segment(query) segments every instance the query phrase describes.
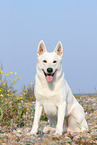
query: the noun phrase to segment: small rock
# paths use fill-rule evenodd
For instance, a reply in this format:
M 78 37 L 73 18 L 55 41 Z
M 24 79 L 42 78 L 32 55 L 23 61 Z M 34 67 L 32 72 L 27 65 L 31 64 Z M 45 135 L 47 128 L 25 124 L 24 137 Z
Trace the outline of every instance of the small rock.
M 10 141 L 19 139 L 14 135 L 9 138 L 10 140 Z
M 19 133 L 23 132 L 20 130 L 22 129 L 20 129 L 15 130 Z

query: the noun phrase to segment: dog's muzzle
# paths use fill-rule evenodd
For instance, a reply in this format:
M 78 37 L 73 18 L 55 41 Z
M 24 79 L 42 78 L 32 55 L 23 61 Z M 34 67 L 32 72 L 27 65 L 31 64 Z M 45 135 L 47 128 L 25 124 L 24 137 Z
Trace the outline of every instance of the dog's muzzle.
M 53 69 L 51 68 L 47 68 L 47 73 L 42 69 L 43 72 L 47 80 L 47 81 L 51 82 L 53 79 L 54 74 L 56 73 L 57 69 L 53 72 Z

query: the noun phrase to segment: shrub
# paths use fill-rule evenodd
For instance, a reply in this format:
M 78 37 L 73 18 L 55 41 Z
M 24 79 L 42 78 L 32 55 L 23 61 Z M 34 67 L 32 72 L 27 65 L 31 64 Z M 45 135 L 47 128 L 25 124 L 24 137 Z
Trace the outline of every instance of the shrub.
M 5 124 L 10 125 L 12 123 L 12 119 L 14 123 L 20 124 L 20 123 L 22 119 L 23 114 L 26 112 L 26 107 L 25 107 L 21 104 L 23 104 L 23 96 L 18 94 L 16 90 L 14 88 L 15 83 L 21 78 L 19 77 L 17 77 L 17 73 L 15 72 L 10 72 L 9 74 L 5 74 L 4 76 L 3 71 L 3 67 L 1 63 L 0 76 L 0 125 L 7 125 Z M 22 105 L 21 106 L 21 107 L 18 106 Z

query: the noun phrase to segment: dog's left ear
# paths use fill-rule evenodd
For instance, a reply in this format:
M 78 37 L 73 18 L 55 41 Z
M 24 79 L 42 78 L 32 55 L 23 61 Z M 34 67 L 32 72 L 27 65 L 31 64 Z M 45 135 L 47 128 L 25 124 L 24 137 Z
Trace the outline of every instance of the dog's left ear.
M 43 40 L 42 39 L 39 43 L 37 53 L 38 58 L 41 54 L 42 54 L 47 51 L 46 48 L 46 47 Z
M 62 59 L 63 53 L 63 47 L 61 42 L 60 40 L 57 44 L 55 49 L 54 52 L 58 54 L 56 55 L 59 55 Z

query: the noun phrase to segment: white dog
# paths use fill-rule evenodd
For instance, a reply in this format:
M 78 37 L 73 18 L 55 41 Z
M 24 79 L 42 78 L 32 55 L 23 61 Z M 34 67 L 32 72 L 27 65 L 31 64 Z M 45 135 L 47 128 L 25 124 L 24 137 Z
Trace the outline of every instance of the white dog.
M 45 127 L 43 131 L 45 131 L 44 132 L 48 130 L 52 127 L 55 127 L 55 134 L 57 134 L 61 135 L 63 131 L 70 131 L 77 132 L 81 132 L 85 130 L 88 130 L 88 126 L 86 121 L 84 111 L 82 107 L 77 101 L 73 95 L 69 86 L 67 82 L 64 77 L 64 74 L 62 70 L 62 63 L 63 50 L 62 43 L 59 41 L 54 51 L 55 52 L 47 52 L 44 42 L 41 40 L 38 46 L 37 54 L 38 58 L 38 61 L 36 69 L 37 71 L 35 79 L 35 92 L 36 100 L 35 115 L 32 129 L 31 130 L 30 134 L 36 134 L 37 132 L 39 120 L 42 112 L 43 107 L 48 117 L 50 125 L 50 127 Z

